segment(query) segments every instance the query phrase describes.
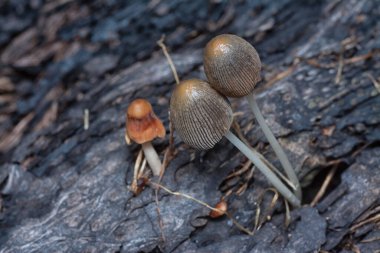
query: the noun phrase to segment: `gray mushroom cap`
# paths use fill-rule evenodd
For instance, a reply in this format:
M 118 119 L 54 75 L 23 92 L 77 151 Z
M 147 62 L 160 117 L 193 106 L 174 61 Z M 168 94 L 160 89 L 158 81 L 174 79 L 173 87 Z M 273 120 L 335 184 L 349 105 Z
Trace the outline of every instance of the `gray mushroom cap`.
M 229 34 L 224 34 L 215 37 L 209 41 L 204 50 L 204 67 L 207 78 L 213 88 L 228 97 L 242 97 L 250 94 L 261 79 L 260 75 L 261 65 L 260 57 L 254 47 L 244 39 L 238 36 Z
M 182 140 L 187 144 L 197 149 L 203 150 L 211 148 L 223 138 L 230 129 L 233 119 L 233 113 L 229 101 L 222 95 L 215 90 L 211 88 L 207 82 L 197 79 L 191 79 L 180 82 L 173 91 L 170 103 L 170 117 L 176 131 Z

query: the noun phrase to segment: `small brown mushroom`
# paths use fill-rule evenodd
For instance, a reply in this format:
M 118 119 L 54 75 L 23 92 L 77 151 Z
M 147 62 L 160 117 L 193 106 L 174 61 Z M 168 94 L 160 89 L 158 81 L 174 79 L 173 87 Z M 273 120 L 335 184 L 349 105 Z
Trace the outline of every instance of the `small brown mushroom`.
M 218 209 L 216 210 L 211 210 L 209 214 L 210 217 L 213 218 L 218 218 L 222 216 L 226 213 L 227 209 L 227 203 L 223 198 L 220 202 L 215 205 L 215 209 Z
M 164 138 L 166 132 L 164 127 L 162 123 L 158 117 L 154 113 L 151 104 L 147 100 L 143 99 L 135 99 L 129 106 L 127 110 L 127 118 L 126 127 L 129 138 L 137 143 L 142 145 L 143 152 L 145 157 L 155 176 L 159 176 L 161 169 L 161 162 L 159 158 L 157 153 L 151 143 L 151 141 L 157 137 Z

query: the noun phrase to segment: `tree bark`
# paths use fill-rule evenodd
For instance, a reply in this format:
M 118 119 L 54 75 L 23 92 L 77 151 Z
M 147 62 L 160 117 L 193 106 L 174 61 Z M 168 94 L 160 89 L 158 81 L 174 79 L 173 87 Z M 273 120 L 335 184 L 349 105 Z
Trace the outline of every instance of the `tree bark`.
M 380 50 L 379 35 L 380 6 L 377 1 L 363 0 L 337 1 L 147 1 L 57 1 L 1 1 L 0 67 L 0 153 L 0 252 L 315 252 L 321 249 L 336 252 L 358 249 L 362 252 L 372 252 L 380 248 L 379 237 L 380 152 Z M 147 187 L 136 197 L 127 189 L 132 180 L 134 161 L 139 150 L 139 145 L 126 146 L 124 139 L 125 109 L 134 98 L 146 98 L 151 102 L 157 115 L 169 130 L 168 109 L 171 92 L 175 82 L 168 63 L 156 43 L 163 33 L 180 78 L 205 78 L 202 66 L 202 50 L 209 39 L 220 33 L 233 33 L 243 37 L 255 46 L 263 62 L 263 80 L 255 92 L 265 118 L 296 170 L 304 190 L 303 207 L 291 211 L 292 222 L 287 229 L 284 224 L 285 209 L 281 199 L 270 210 L 271 194 L 265 191 L 269 186 L 264 177 L 255 170 L 251 179 L 249 171 L 237 177 L 225 180 L 230 173 L 241 168 L 247 159 L 224 139 L 211 150 L 200 152 L 190 149 L 174 134 L 177 153 L 167 168 L 161 183 L 170 189 L 190 195 L 213 206 L 231 189 L 233 193 L 227 199 L 229 213 L 246 228 L 253 229 L 257 206 L 261 207 L 261 228 L 252 236 L 244 234 L 226 217 L 214 220 L 209 218 L 207 208 L 181 196 L 174 196 L 162 190 L 158 191 L 159 215 L 154 189 Z M 250 144 L 259 149 L 268 160 L 280 166 L 244 100 L 232 99 L 231 103 L 235 112 L 240 112 L 236 119 Z M 336 173 L 324 196 L 314 208 L 308 205 L 317 193 L 325 177 L 335 165 Z M 152 142 L 161 157 L 169 142 L 165 139 Z M 83 126 L 84 109 L 89 109 L 89 127 L 86 131 Z M 235 193 L 246 183 L 248 188 L 240 195 Z

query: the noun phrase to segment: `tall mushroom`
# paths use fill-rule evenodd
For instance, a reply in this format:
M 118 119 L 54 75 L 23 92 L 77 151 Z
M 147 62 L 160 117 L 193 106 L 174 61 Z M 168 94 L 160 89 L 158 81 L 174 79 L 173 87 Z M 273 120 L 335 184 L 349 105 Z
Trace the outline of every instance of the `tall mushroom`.
M 151 141 L 157 137 L 163 138 L 166 132 L 164 127 L 162 123 L 158 117 L 154 114 L 151 104 L 147 100 L 143 99 L 135 99 L 129 106 L 127 110 L 127 115 L 126 128 L 129 138 L 137 143 L 142 145 L 142 149 L 145 157 L 155 176 L 159 176 L 161 171 L 161 162 L 159 158 L 157 153 L 151 143 Z
M 294 184 L 297 195 L 300 199 L 302 195 L 299 182 L 294 170 L 289 161 L 284 151 L 267 125 L 254 97 L 253 91 L 256 85 L 261 79 L 260 75 L 261 65 L 260 57 L 254 47 L 244 39 L 238 36 L 230 34 L 222 34 L 209 41 L 204 50 L 204 63 L 205 73 L 212 87 L 224 95 L 230 97 L 246 97 L 251 108 L 260 126 L 282 165 L 291 182 Z
M 256 166 L 278 190 L 293 206 L 300 206 L 300 201 L 283 183 L 268 167 L 258 154 L 245 145 L 242 141 L 229 131 L 233 120 L 232 109 L 229 102 L 226 97 L 214 90 L 207 82 L 197 79 L 182 81 L 182 82 L 174 88 L 170 102 L 170 113 L 172 122 L 179 135 L 184 142 L 198 149 L 210 149 L 223 138 L 223 135 L 256 165 Z

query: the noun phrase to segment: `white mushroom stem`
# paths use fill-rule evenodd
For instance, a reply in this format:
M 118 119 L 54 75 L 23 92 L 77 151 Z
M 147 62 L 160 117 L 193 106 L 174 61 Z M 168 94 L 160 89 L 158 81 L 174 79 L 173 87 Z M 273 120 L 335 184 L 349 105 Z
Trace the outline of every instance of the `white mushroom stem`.
M 258 106 L 255 98 L 252 92 L 246 98 L 255 116 L 255 117 L 266 137 L 273 149 L 285 171 L 289 179 L 295 187 L 295 193 L 300 200 L 302 198 L 302 194 L 299 181 L 296 174 L 285 153 L 270 129 L 266 123 L 262 114 Z
M 154 176 L 158 176 L 160 175 L 161 167 L 161 162 L 157 153 L 151 143 L 152 142 L 147 142 L 142 144 L 142 150 L 143 148 L 144 155 L 149 165 L 152 170 Z
M 247 158 L 251 160 L 256 167 L 260 170 L 271 183 L 279 192 L 282 196 L 286 198 L 293 206 L 298 207 L 300 206 L 300 201 L 284 184 L 268 167 L 260 158 L 254 151 L 249 148 L 239 139 L 235 135 L 229 131 L 225 136 L 228 140 L 238 148 Z

